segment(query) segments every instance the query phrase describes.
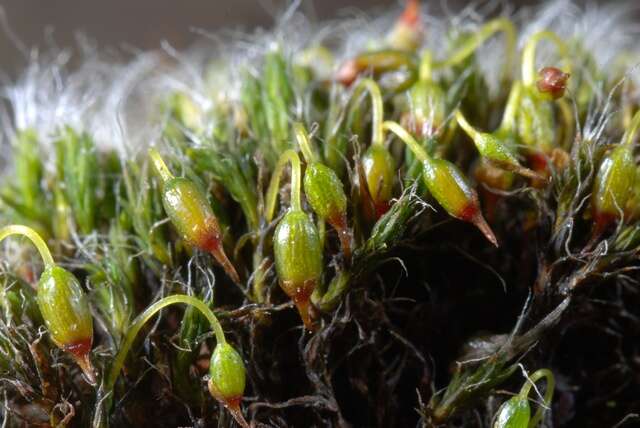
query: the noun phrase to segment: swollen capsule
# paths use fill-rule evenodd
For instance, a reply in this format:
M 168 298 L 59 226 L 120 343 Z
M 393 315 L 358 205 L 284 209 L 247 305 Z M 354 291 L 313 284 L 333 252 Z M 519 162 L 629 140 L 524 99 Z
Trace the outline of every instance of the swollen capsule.
M 73 274 L 56 265 L 46 244 L 38 234 L 31 228 L 20 225 L 11 225 L 0 229 L 0 241 L 11 235 L 21 235 L 27 237 L 37 248 L 45 265 L 45 269 L 40 278 L 38 284 L 36 298 L 40 312 L 53 342 L 64 351 L 69 353 L 83 371 L 90 383 L 95 384 L 95 376 L 90 358 L 93 336 L 93 321 L 88 302 L 80 284 Z
M 621 218 L 625 207 L 630 196 L 636 177 L 636 168 L 631 147 L 625 144 L 621 144 L 605 157 L 600 166 L 595 180 L 592 196 L 592 208 L 595 225 L 594 231 L 598 234 L 603 231 L 607 226 Z
M 241 356 L 232 346 L 226 343 L 218 343 L 215 348 L 210 359 L 208 388 L 211 395 L 225 406 L 242 426 L 248 426 L 242 415 L 240 408 L 240 404 L 243 396 L 246 384 L 246 370 Z
M 454 164 L 442 159 L 431 159 L 423 160 L 423 179 L 429 191 L 438 202 L 452 217 L 474 224 L 493 245 L 498 246 L 495 236 L 482 215 L 477 194 L 462 173 Z
M 382 144 L 373 144 L 367 149 L 362 158 L 362 164 L 366 181 L 367 188 L 375 209 L 376 218 L 380 217 L 389 209 L 392 196 L 394 173 L 395 175 L 395 162 L 389 151 Z
M 425 137 L 431 135 L 445 122 L 446 116 L 446 97 L 444 92 L 440 86 L 435 82 L 431 80 L 420 80 L 409 90 L 409 95 L 411 112 L 406 114 L 403 119 L 403 124 L 407 125 L 414 135 L 418 137 Z
M 350 258 L 350 235 L 347 224 L 347 202 L 346 195 L 343 188 L 342 183 L 332 169 L 318 162 L 311 162 L 306 169 L 304 179 L 304 189 L 307 200 L 316 214 L 336 229 L 346 258 Z
M 502 404 L 502 405 L 498 411 L 493 428 L 528 428 L 531 416 L 531 410 L 527 397 L 521 397 L 520 395 L 516 395 Z
M 306 327 L 310 330 L 312 329 L 312 319 L 310 311 L 310 297 L 320 279 L 322 272 L 322 249 L 319 236 L 314 224 L 302 210 L 291 209 L 281 220 L 274 233 L 274 257 L 280 285 L 283 290 L 294 302 Z
M 458 122 L 463 129 L 473 141 L 481 156 L 485 159 L 493 163 L 497 166 L 524 176 L 531 178 L 541 178 L 538 174 L 522 166 L 518 160 L 515 151 L 511 146 L 494 134 L 477 131 L 474 127 L 469 124 L 460 111 L 456 111 L 455 115 Z
M 75 276 L 63 268 L 56 266 L 50 266 L 42 274 L 38 284 L 37 295 L 38 305 L 46 326 L 54 343 L 63 350 L 71 354 L 91 382 L 95 384 L 95 378 L 89 356 L 92 347 L 93 333 L 93 322 L 86 296 Z
M 172 175 L 156 150 L 150 148 L 149 152 L 155 167 L 163 181 L 162 200 L 164 208 L 171 222 L 185 240 L 191 245 L 212 254 L 233 281 L 239 284 L 240 280 L 234 267 L 227 257 L 222 245 L 222 234 L 217 220 L 206 197 L 198 187 L 191 181 L 185 178 L 177 178 Z

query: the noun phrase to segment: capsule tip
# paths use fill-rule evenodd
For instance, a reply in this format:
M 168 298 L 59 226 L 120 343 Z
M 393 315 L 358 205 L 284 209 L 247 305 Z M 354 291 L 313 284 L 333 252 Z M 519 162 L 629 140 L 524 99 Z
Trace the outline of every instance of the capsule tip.
M 478 210 L 477 214 L 471 219 L 472 224 L 474 224 L 483 234 L 486 238 L 488 240 L 497 248 L 500 246 L 495 235 L 483 216 L 479 210 Z
M 240 404 L 243 396 L 238 396 L 224 399 L 220 396 L 219 392 L 210 378 L 208 382 L 207 381 L 208 388 L 212 396 L 217 400 L 227 409 L 238 424 L 243 428 L 249 428 L 249 425 L 243 415 Z
M 90 355 L 91 354 L 87 353 L 83 355 L 74 355 L 72 354 L 74 358 L 76 363 L 82 371 L 84 375 L 85 380 L 92 386 L 97 385 L 97 381 L 94 368 L 92 363 L 90 359 Z

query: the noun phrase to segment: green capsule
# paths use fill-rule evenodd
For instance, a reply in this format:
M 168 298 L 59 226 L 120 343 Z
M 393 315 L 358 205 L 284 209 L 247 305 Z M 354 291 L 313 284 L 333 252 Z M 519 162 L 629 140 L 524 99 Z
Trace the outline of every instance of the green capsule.
M 383 145 L 377 144 L 373 144 L 367 149 L 362 158 L 362 163 L 368 191 L 374 206 L 376 217 L 377 219 L 388 210 L 390 205 L 390 201 L 392 197 L 393 183 L 395 171 L 395 162 L 389 151 Z
M 621 218 L 634 185 L 636 177 L 636 167 L 631 146 L 624 144 L 619 144 L 610 154 L 605 157 L 600 165 L 594 184 L 592 195 L 592 211 L 596 230 L 600 232 L 610 224 Z
M 291 209 L 281 220 L 274 233 L 274 253 L 276 268 L 281 288 L 295 303 L 306 327 L 311 330 L 312 325 L 309 302 L 310 297 L 320 279 L 322 272 L 322 248 L 319 236 L 315 225 L 303 211 Z
M 75 276 L 63 268 L 54 265 L 46 268 L 39 281 L 37 291 L 37 302 L 46 326 L 55 344 L 63 350 L 70 353 L 85 373 L 91 382 L 95 384 L 95 378 L 89 357 L 93 338 L 93 323 L 91 313 L 86 296 Z
M 330 168 L 318 162 L 311 162 L 306 169 L 304 179 L 304 189 L 307 200 L 316 214 L 336 229 L 340 238 L 345 257 L 349 258 L 350 254 L 350 238 L 347 223 L 347 200 L 342 183 L 334 171 Z
M 515 151 L 508 139 L 499 138 L 499 136 L 508 135 L 508 132 L 500 130 L 494 134 L 477 131 L 474 127 L 469 124 L 460 111 L 456 111 L 456 119 L 462 128 L 473 141 L 477 149 L 482 157 L 499 167 L 509 171 L 517 173 L 530 178 L 540 178 L 536 173 L 522 166 L 519 161 Z
M 218 343 L 215 348 L 210 360 L 208 388 L 212 396 L 229 407 L 233 407 L 238 408 L 244 393 L 246 382 L 246 370 L 241 356 L 229 343 Z
M 191 181 L 185 178 L 174 177 L 168 169 L 157 151 L 152 148 L 149 152 L 155 167 L 163 182 L 162 201 L 165 211 L 171 222 L 183 238 L 189 244 L 212 254 L 233 281 L 239 284 L 240 280 L 234 267 L 227 257 L 222 244 L 223 236 L 217 219 L 204 193 Z
M 498 412 L 493 427 L 496 428 L 528 428 L 531 416 L 531 411 L 527 398 L 517 395 L 503 403 Z
M 461 171 L 452 163 L 442 159 L 429 158 L 423 162 L 423 179 L 430 193 L 436 200 L 451 216 L 473 224 L 478 227 L 488 240 L 496 246 L 498 246 L 496 238 L 482 215 L 477 194 Z
M 526 145 L 533 149 L 545 153 L 549 153 L 554 145 L 555 134 L 554 133 L 555 126 L 553 109 L 551 103 L 534 95 L 530 89 L 526 88 L 523 92 L 519 110 L 517 116 L 518 131 L 520 140 Z M 534 171 L 536 169 L 534 164 Z
M 409 99 L 411 112 L 405 121 L 412 125 L 409 128 L 416 137 L 425 137 L 431 135 L 445 122 L 447 114 L 446 101 L 445 93 L 437 83 L 431 80 L 420 80 L 413 86 L 409 92 Z

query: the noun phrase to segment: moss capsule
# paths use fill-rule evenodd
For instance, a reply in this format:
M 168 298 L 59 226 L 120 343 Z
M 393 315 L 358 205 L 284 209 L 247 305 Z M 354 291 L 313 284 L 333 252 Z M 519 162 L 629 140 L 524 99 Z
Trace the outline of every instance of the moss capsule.
M 411 111 L 404 116 L 403 121 L 408 127 L 414 135 L 421 138 L 432 135 L 445 121 L 446 117 L 446 97 L 444 92 L 440 86 L 431 79 L 418 81 L 409 92 L 409 98 Z
M 474 224 L 493 245 L 498 246 L 495 236 L 482 215 L 477 194 L 460 170 L 452 163 L 442 159 L 428 159 L 423 162 L 423 179 L 429 191 L 437 201 L 452 217 Z
M 594 184 L 592 196 L 592 210 L 595 230 L 598 234 L 613 222 L 619 220 L 622 216 L 636 179 L 636 167 L 631 147 L 623 144 L 618 146 L 608 155 L 604 159 L 600 165 Z
M 552 372 L 547 369 L 540 369 L 531 375 L 524 384 L 519 393 L 503 403 L 496 415 L 493 428 L 532 428 L 537 427 L 543 416 L 545 410 L 549 408 L 552 400 L 555 386 L 555 380 Z M 529 393 L 538 380 L 546 378 L 546 386 L 544 396 L 541 404 L 533 417 L 531 417 L 531 410 L 529 400 Z
M 519 395 L 513 397 L 502 404 L 502 405 L 498 411 L 493 428 L 528 428 L 531 415 L 531 411 L 527 397 L 520 397 Z
M 45 265 L 44 271 L 39 279 L 36 296 L 39 310 L 53 342 L 60 348 L 71 355 L 82 370 L 90 383 L 95 384 L 95 376 L 90 358 L 93 336 L 93 322 L 89 305 L 84 292 L 78 281 L 73 274 L 56 265 L 46 244 L 38 234 L 31 228 L 20 225 L 11 225 L 0 229 L 0 241 L 11 235 L 21 235 L 26 237 L 36 246 Z
M 321 218 L 329 223 L 337 231 L 346 259 L 350 258 L 351 239 L 347 223 L 347 200 L 342 183 L 332 169 L 318 162 L 311 162 L 306 169 L 304 179 L 304 189 L 307 200 L 316 214 Z
M 567 86 L 567 82 L 570 76 L 568 73 L 565 73 L 559 69 L 554 67 L 544 67 L 539 72 L 539 78 L 536 82 L 536 86 L 539 92 L 546 95 L 555 100 L 561 98 L 564 94 Z
M 392 196 L 394 173 L 395 175 L 395 162 L 387 148 L 379 144 L 374 144 L 369 147 L 362 157 L 362 164 L 366 181 L 367 188 L 375 209 L 376 218 L 382 216 L 389 208 Z
M 240 280 L 234 267 L 226 255 L 222 243 L 222 235 L 218 221 L 205 195 L 193 182 L 185 178 L 176 178 L 169 171 L 157 151 L 150 149 L 150 155 L 155 167 L 163 181 L 162 200 L 165 211 L 171 222 L 183 238 L 189 244 L 202 250 L 211 253 L 233 281 L 239 284 Z
M 281 220 L 274 233 L 274 253 L 276 268 L 281 288 L 294 302 L 306 327 L 312 330 L 312 319 L 310 311 L 310 297 L 320 279 L 322 272 L 322 248 L 318 233 L 314 224 L 303 211 L 291 209 Z
M 44 271 L 38 283 L 37 296 L 38 305 L 46 326 L 54 343 L 63 350 L 71 354 L 92 383 L 96 382 L 89 356 L 92 347 L 93 333 L 93 322 L 86 296 L 75 276 L 63 268 L 56 266 L 51 266 Z
M 497 166 L 530 178 L 541 178 L 538 174 L 522 166 L 517 158 L 515 150 L 507 143 L 494 134 L 477 131 L 474 127 L 469 124 L 460 111 L 456 111 L 456 118 L 458 122 L 463 129 L 473 141 L 481 156 L 485 159 L 493 163 Z
M 212 396 L 223 403 L 226 407 L 238 409 L 244 393 L 246 382 L 246 370 L 242 358 L 238 352 L 228 343 L 217 344 L 211 357 L 209 369 L 210 378 L 208 382 L 208 387 Z

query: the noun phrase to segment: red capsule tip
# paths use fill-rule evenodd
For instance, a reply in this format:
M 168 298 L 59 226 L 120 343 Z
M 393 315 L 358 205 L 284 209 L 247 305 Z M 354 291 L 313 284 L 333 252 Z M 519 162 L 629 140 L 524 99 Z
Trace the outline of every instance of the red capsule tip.
M 228 410 L 239 425 L 244 428 L 249 428 L 249 425 L 246 421 L 242 413 L 240 405 L 242 400 L 242 396 L 238 396 L 227 398 L 222 397 L 217 389 L 214 385 L 211 379 L 207 382 L 209 391 L 213 397 Z
M 471 223 L 475 226 L 481 231 L 488 241 L 490 241 L 495 247 L 499 247 L 498 241 L 494 234 L 492 230 L 484 218 L 480 210 L 477 202 L 472 202 L 465 207 L 459 217 L 461 220 L 466 221 Z
M 419 23 L 420 7 L 418 0 L 408 0 L 406 4 L 405 8 L 402 14 L 399 19 L 399 21 L 408 26 L 417 27 Z
M 95 373 L 95 371 L 90 359 L 90 353 L 92 345 L 92 338 L 87 338 L 64 346 L 63 349 L 71 355 L 84 374 L 87 381 L 93 386 L 97 384 Z
M 542 93 L 550 95 L 554 99 L 561 98 L 564 94 L 570 74 L 562 72 L 560 69 L 553 67 L 545 67 L 539 71 L 540 78 L 536 83 L 538 90 Z

